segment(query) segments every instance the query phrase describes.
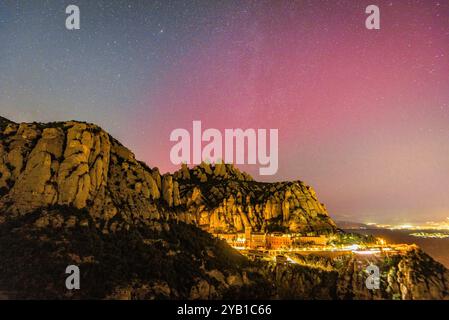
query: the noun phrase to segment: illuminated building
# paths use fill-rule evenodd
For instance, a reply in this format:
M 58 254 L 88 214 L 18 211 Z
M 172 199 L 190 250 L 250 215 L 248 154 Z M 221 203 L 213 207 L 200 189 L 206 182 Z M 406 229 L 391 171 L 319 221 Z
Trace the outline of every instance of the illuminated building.
M 219 233 L 213 234 L 217 237 L 226 240 L 231 246 L 240 248 L 251 249 L 264 249 L 275 250 L 293 248 L 294 242 L 301 244 L 326 245 L 328 238 L 325 236 L 299 236 L 290 234 L 276 233 L 253 232 L 250 227 L 246 228 L 244 233 Z

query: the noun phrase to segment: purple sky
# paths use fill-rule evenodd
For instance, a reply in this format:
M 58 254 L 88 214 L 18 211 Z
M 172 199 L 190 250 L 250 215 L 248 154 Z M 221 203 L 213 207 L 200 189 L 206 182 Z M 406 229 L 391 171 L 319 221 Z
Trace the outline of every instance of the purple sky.
M 191 130 L 192 120 L 201 120 L 204 128 L 279 128 L 279 172 L 274 176 L 260 178 L 265 181 L 301 179 L 312 185 L 333 216 L 343 219 L 370 222 L 407 222 L 445 219 L 449 214 L 449 7 L 448 1 L 377 1 L 116 1 L 77 1 L 82 14 L 81 31 L 70 32 L 64 29 L 64 5 L 57 1 L 48 1 L 45 5 L 27 1 L 5 1 L 0 4 L 0 80 L 0 107 L 3 115 L 17 121 L 47 121 L 75 119 L 98 123 L 135 152 L 138 158 L 166 172 L 177 168 L 170 164 L 170 132 L 178 127 Z M 365 30 L 365 7 L 376 3 L 381 9 L 381 30 Z M 257 179 L 258 166 L 244 167 Z

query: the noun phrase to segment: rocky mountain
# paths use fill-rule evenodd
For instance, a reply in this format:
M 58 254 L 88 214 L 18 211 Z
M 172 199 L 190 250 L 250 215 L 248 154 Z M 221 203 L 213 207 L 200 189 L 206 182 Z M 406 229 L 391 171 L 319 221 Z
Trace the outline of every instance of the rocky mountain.
M 194 299 L 247 298 L 344 299 L 400 298 L 407 299 L 448 298 L 448 271 L 418 249 L 375 261 L 382 269 L 383 290 L 373 294 L 364 287 L 364 267 L 367 262 L 353 256 L 330 258 L 307 256 L 300 264 L 288 265 L 249 260 L 220 240 L 211 236 L 210 232 L 241 231 L 248 227 L 256 231 L 289 231 L 309 233 L 332 233 L 338 230 L 319 201 L 313 189 L 300 181 L 272 183 L 260 183 L 231 165 L 223 164 L 211 165 L 204 163 L 193 168 L 183 166 L 175 173 L 161 175 L 158 170 L 136 160 L 132 152 L 96 125 L 73 121 L 52 123 L 16 123 L 0 117 L 0 298 L 161 299 Z M 80 267 L 82 290 L 69 291 L 65 287 L 65 267 L 71 263 Z
M 179 203 L 188 216 L 195 217 L 195 223 L 210 231 L 216 232 L 243 231 L 247 226 L 256 231 L 281 231 L 326 233 L 335 231 L 335 224 L 330 218 L 324 205 L 319 202 L 314 190 L 301 181 L 270 183 L 255 182 L 250 176 L 227 164 L 217 164 L 213 166 L 204 163 L 192 169 L 188 169 L 185 165 L 178 171 L 173 174 L 174 190 L 179 189 L 179 193 L 174 191 L 174 195 L 179 194 L 179 201 L 173 205 Z
M 276 293 L 278 298 L 285 299 L 325 299 L 388 300 L 420 300 L 424 299 L 449 300 L 449 271 L 417 247 L 412 247 L 404 253 L 384 256 L 366 256 L 344 255 L 333 257 L 320 256 L 316 255 L 296 256 L 295 260 L 300 263 L 294 265 L 272 264 L 267 265 L 265 272 L 266 277 L 276 283 Z M 371 264 L 378 266 L 380 271 L 380 284 L 378 290 L 367 290 L 365 283 L 367 276 L 366 267 Z
M 260 183 L 231 165 L 225 164 L 209 165 L 204 163 L 192 169 L 183 166 L 177 173 L 161 175 L 157 168 L 151 168 L 135 159 L 134 154 L 96 125 L 78 122 L 52 123 L 47 124 L 31 123 L 16 124 L 3 118 L 1 123 L 0 166 L 0 218 L 6 214 L 24 214 L 43 207 L 54 205 L 74 206 L 79 209 L 86 208 L 101 228 L 112 231 L 138 220 L 170 218 L 198 225 L 209 231 L 243 231 L 247 226 L 255 230 L 280 229 L 309 232 L 333 232 L 335 225 L 328 215 L 325 206 L 319 202 L 313 189 L 300 181 L 275 183 Z
M 136 223 L 115 232 L 105 232 L 95 226 L 96 222 L 87 210 L 81 210 L 73 207 L 53 206 L 54 207 L 34 211 L 24 215 L 8 219 L 0 225 L 0 293 L 4 298 L 17 299 L 192 299 L 229 299 L 235 297 L 241 298 L 266 299 L 273 296 L 273 286 L 261 273 L 253 271 L 251 262 L 231 248 L 226 243 L 215 238 L 191 224 L 187 224 L 170 219 L 166 221 L 153 219 L 145 223 Z M 67 290 L 65 284 L 66 277 L 65 270 L 68 265 L 77 265 L 80 270 L 80 290 Z

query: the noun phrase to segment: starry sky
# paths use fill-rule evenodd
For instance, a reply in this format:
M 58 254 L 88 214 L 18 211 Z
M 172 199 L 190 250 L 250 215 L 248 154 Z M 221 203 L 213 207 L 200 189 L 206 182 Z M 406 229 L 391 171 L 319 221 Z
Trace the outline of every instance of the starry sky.
M 174 143 L 169 141 L 170 132 L 177 127 L 191 130 L 193 120 L 201 120 L 204 128 L 279 128 L 279 170 L 275 176 L 258 177 L 258 165 L 242 168 L 263 181 L 302 180 L 313 186 L 333 217 L 344 220 L 367 222 L 399 223 L 446 219 L 449 212 L 449 2 L 441 0 L 382 0 L 214 1 L 124 1 L 50 0 L 46 1 L 2 0 L 0 6 L 0 114 L 17 122 L 66 120 L 73 119 L 97 123 L 136 153 L 137 158 L 165 172 L 178 169 L 170 163 L 169 152 Z M 65 29 L 65 7 L 70 4 L 79 5 L 81 13 L 81 30 L 69 31 Z M 377 3 L 381 12 L 381 30 L 365 29 L 365 7 Z

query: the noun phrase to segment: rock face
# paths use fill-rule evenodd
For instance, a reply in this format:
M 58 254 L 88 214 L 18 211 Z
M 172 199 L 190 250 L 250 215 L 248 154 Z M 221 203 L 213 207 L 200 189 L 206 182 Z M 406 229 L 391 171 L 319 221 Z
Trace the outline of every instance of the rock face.
M 114 218 L 117 214 L 126 223 L 131 223 L 132 220 L 159 216 L 154 200 L 158 199 L 160 194 L 153 177 L 154 171 L 145 168 L 136 161 L 133 154 L 97 126 L 78 122 L 53 123 L 44 125 L 35 123 L 29 124 L 17 124 L 5 121 L 2 125 L 0 152 L 0 211 L 3 215 L 8 214 L 18 215 L 27 213 L 42 207 L 57 205 L 72 206 L 79 209 L 87 208 L 94 218 L 100 218 L 98 222 L 106 229 L 113 229 L 119 227 L 114 222 Z
M 105 231 L 115 231 L 134 221 L 174 217 L 178 220 L 199 225 L 210 231 L 243 231 L 247 226 L 255 230 L 288 230 L 296 232 L 333 232 L 335 225 L 328 215 L 325 206 L 319 202 L 313 189 L 300 181 L 273 183 L 261 183 L 254 181 L 250 176 L 227 164 L 208 165 L 204 163 L 192 169 L 183 166 L 176 173 L 161 175 L 157 168 L 152 169 L 135 159 L 134 154 L 97 126 L 74 121 L 48 124 L 28 123 L 18 124 L 2 119 L 0 130 L 0 215 L 11 214 L 25 214 L 39 208 L 57 205 L 73 206 L 79 209 L 86 208 Z
M 183 166 L 175 173 L 161 175 L 158 170 L 136 160 L 134 154 L 96 125 L 73 121 L 45 124 L 35 123 L 18 124 L 0 117 L 0 297 L 27 298 L 200 299 L 237 298 L 354 299 L 448 299 L 448 270 L 418 250 L 372 262 L 381 266 L 383 290 L 372 293 L 364 287 L 363 267 L 368 262 L 353 256 L 331 259 L 307 257 L 299 265 L 284 265 L 250 261 L 222 241 L 201 230 L 212 232 L 242 231 L 247 228 L 257 231 L 288 231 L 308 233 L 332 233 L 337 229 L 311 187 L 300 181 L 272 183 L 260 183 L 231 165 L 221 164 L 211 165 L 204 163 L 193 168 Z M 62 272 L 68 264 L 77 264 L 82 270 L 83 290 L 67 291 L 63 285 L 66 274 Z
M 361 258 L 353 255 L 331 258 L 311 255 L 296 258 L 301 262 L 295 265 L 268 264 L 264 273 L 277 285 L 277 297 L 283 299 L 335 299 L 380 300 L 384 299 L 393 300 L 426 300 L 430 299 L 441 300 L 449 300 L 449 271 L 418 248 L 412 248 L 406 252 L 389 256 L 373 256 Z M 365 283 L 367 276 L 366 267 L 372 264 L 378 266 L 380 271 L 380 284 L 378 290 L 367 290 Z
M 262 183 L 254 181 L 251 177 L 229 164 L 217 164 L 213 166 L 202 162 L 202 164 L 190 170 L 185 166 L 173 174 L 174 180 L 174 190 L 179 189 L 180 199 L 174 198 L 173 203 L 177 202 L 185 208 L 184 212 L 191 218 L 195 219 L 195 223 L 210 231 L 217 232 L 242 231 L 248 227 L 256 231 L 326 232 L 335 231 L 335 225 L 329 217 L 324 205 L 318 201 L 315 191 L 309 186 L 300 181 L 272 183 Z

